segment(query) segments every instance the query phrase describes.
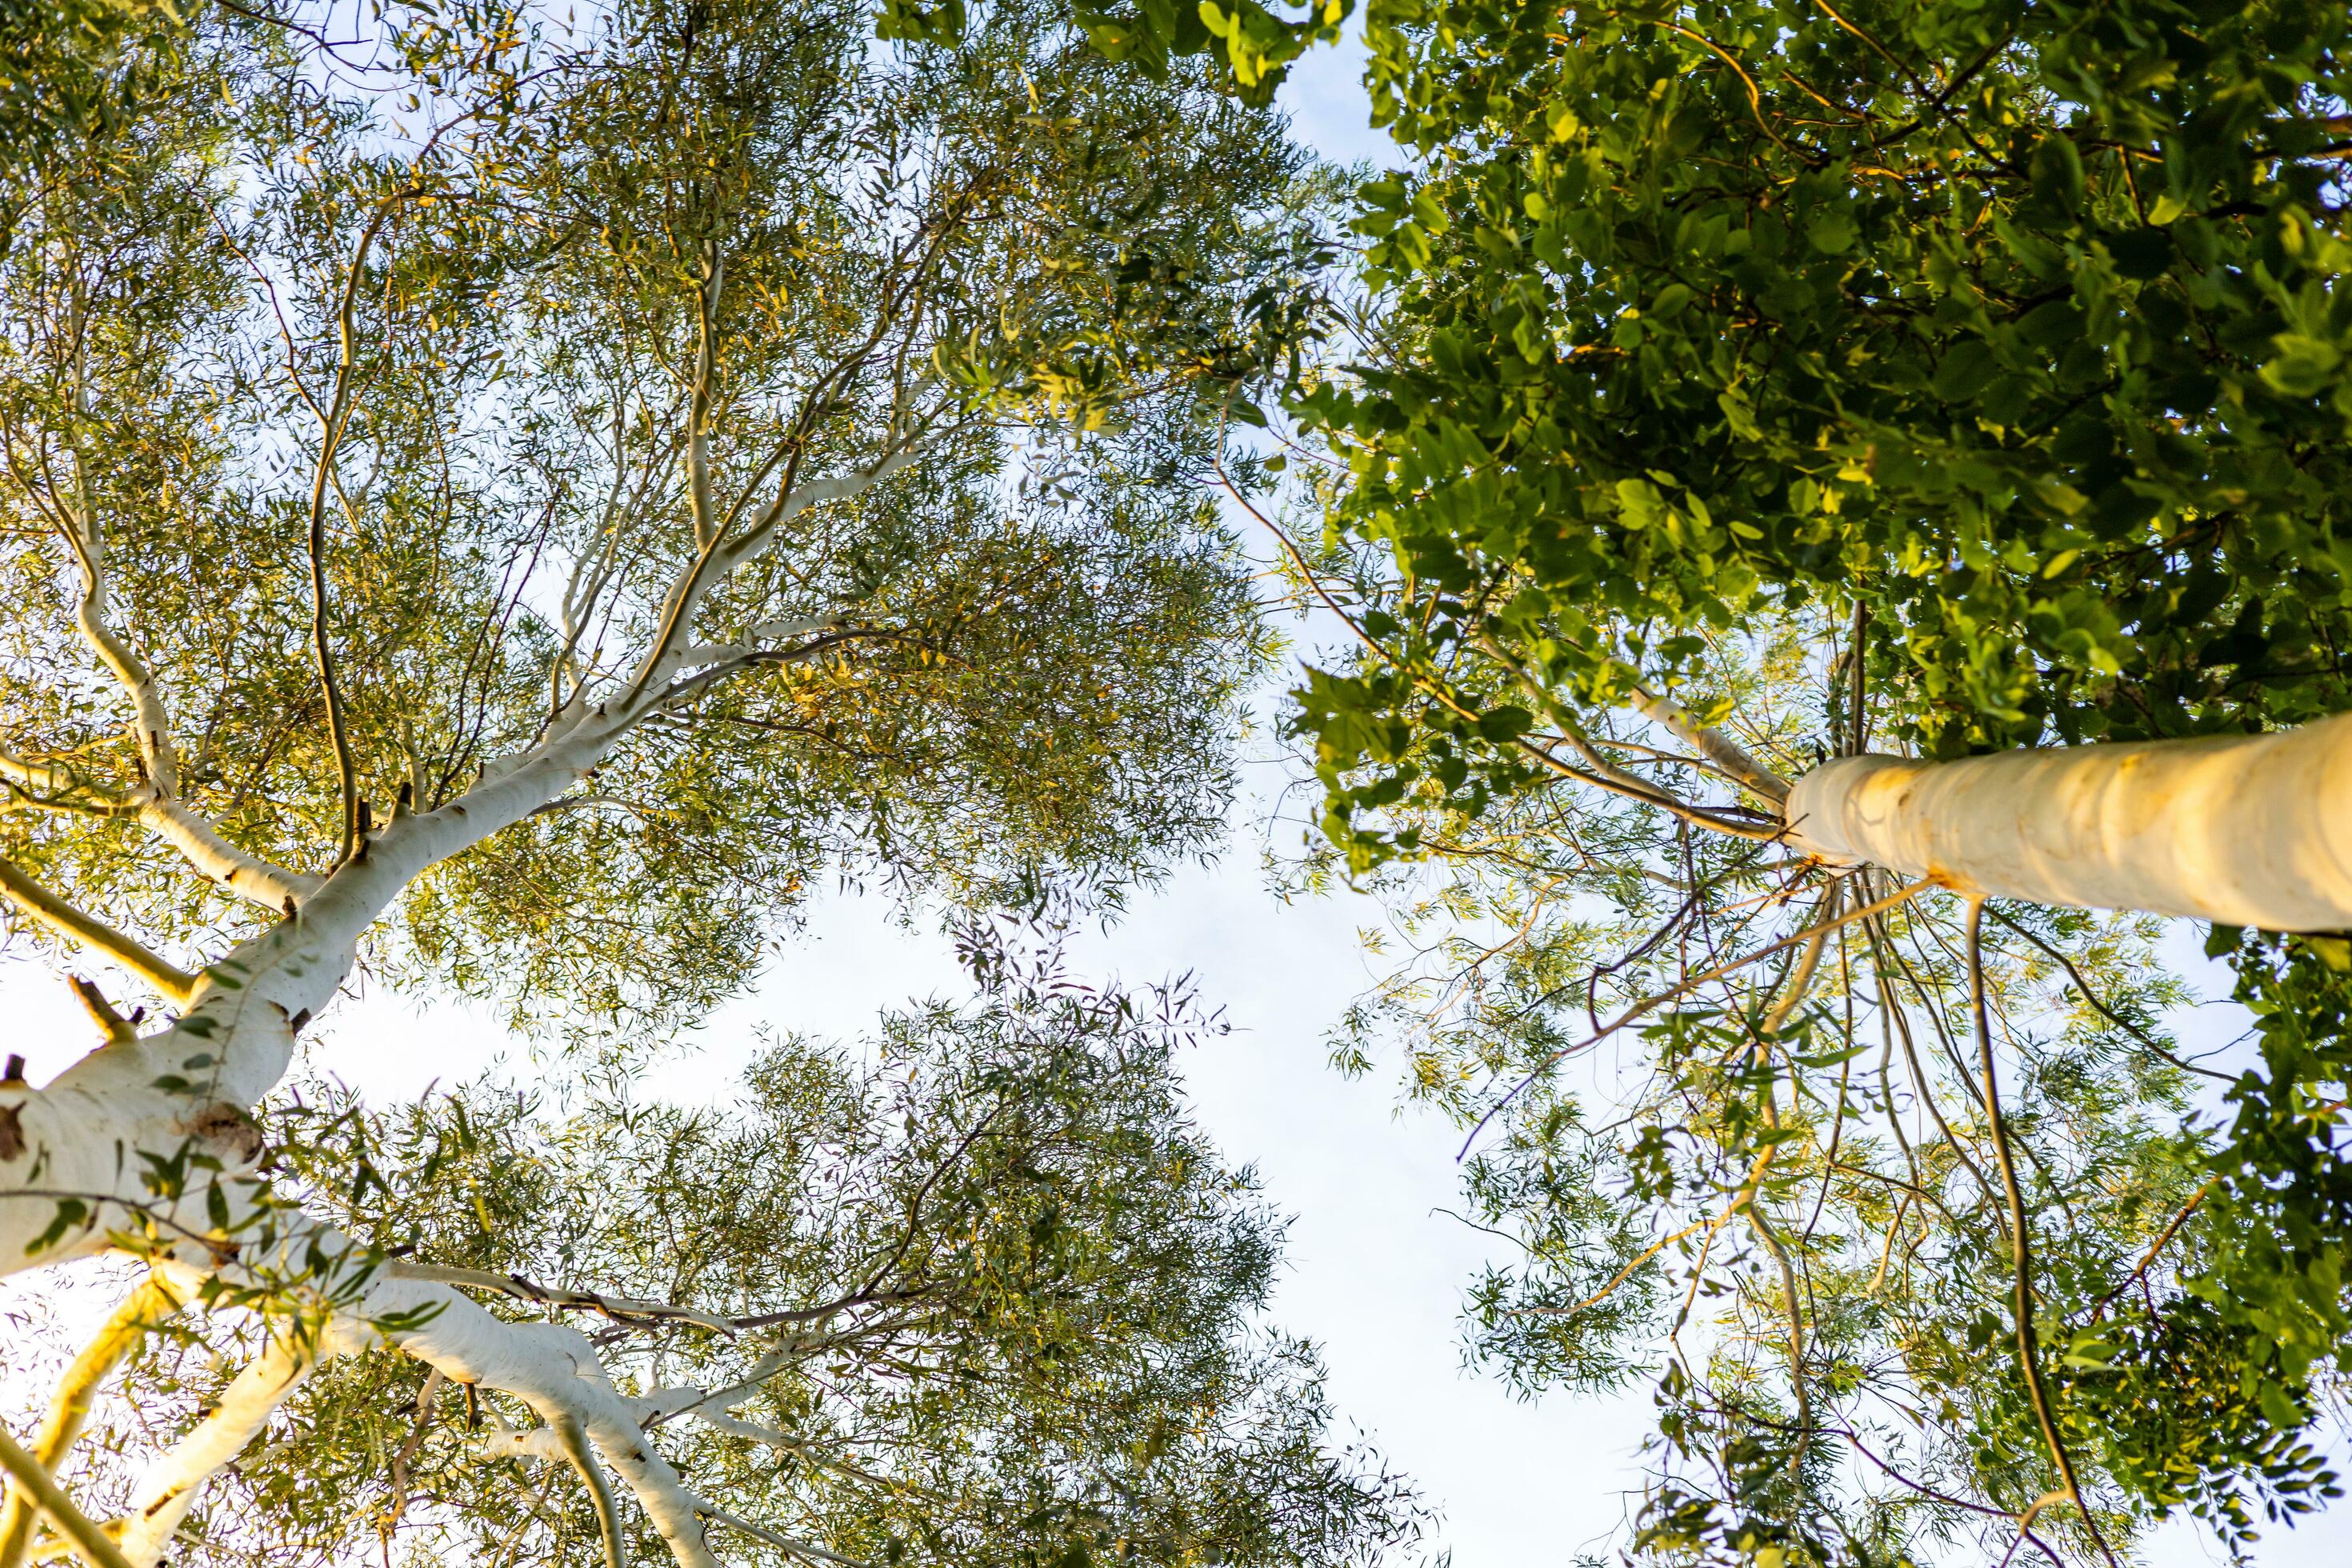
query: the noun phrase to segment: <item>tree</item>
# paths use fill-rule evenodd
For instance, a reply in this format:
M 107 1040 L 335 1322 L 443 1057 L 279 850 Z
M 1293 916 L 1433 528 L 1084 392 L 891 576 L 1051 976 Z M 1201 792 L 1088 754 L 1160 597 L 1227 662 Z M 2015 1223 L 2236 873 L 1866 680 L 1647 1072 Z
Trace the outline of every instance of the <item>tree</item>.
M 999 931 L 967 931 L 986 979 L 977 1005 L 934 1005 L 887 1019 L 860 1070 L 827 1044 L 784 1038 L 755 1058 L 735 1103 L 704 1111 L 643 1100 L 622 1075 L 595 1079 L 572 1110 L 496 1080 L 386 1114 L 317 1081 L 278 1098 L 267 1120 L 280 1192 L 336 1226 L 394 1287 L 459 1286 L 503 1311 L 450 1310 L 419 1327 L 423 1337 L 472 1336 L 595 1369 L 580 1405 L 616 1405 L 694 1485 L 713 1549 L 730 1561 L 1037 1563 L 1093 1560 L 1328 1563 L 1374 1555 L 1416 1523 L 1412 1501 L 1392 1479 L 1323 1451 L 1320 1372 L 1310 1348 L 1256 1328 L 1281 1226 L 1191 1126 L 1178 1096 L 1172 1055 L 1207 1022 L 1181 993 L 1095 994 Z M 132 1561 L 172 1541 L 209 1562 L 388 1560 L 592 1563 L 663 1553 L 659 1515 L 619 1508 L 576 1427 L 499 1391 L 496 1374 L 463 1386 L 417 1356 L 352 1348 L 350 1320 L 299 1291 L 257 1293 L 258 1316 L 213 1310 L 183 1324 L 169 1267 L 133 1291 L 124 1310 L 147 1312 L 151 1343 L 92 1411 L 76 1494 L 110 1502 Z M 116 1459 L 144 1428 L 182 1434 L 145 1475 Z M 190 1483 L 240 1449 L 244 1455 L 207 1493 Z M 569 1310 L 591 1334 L 534 1320 Z M 557 1279 L 595 1279 L 598 1292 L 557 1289 Z
M 1294 390 L 1322 538 L 1296 541 L 1297 572 L 1357 637 L 1357 661 L 1310 674 L 1297 713 L 1328 794 L 1333 866 L 1398 878 L 1441 945 L 1373 1005 L 1416 1042 L 1415 1081 L 1493 1131 L 1471 1182 L 1488 1220 L 1518 1226 L 1529 1263 L 1479 1287 L 1480 1343 L 1529 1384 L 1622 1377 L 1709 1292 L 1730 1308 L 1705 1345 L 1664 1344 L 1664 1481 L 1643 1525 L 1653 1546 L 1774 1560 L 1890 1562 L 1958 1529 L 2096 1557 L 2151 1513 L 2194 1505 L 2232 1536 L 2333 1489 L 2300 1436 L 2336 1387 L 2351 1220 L 2338 1142 L 2351 907 L 2343 880 L 2346 355 L 2347 16 L 2339 5 L 1372 5 L 1368 84 L 1408 164 L 1362 189 L 1363 295 L 1340 342 L 1349 364 Z M 2257 1013 L 2261 1065 L 2231 1080 L 2224 1124 L 2188 1117 L 2187 1078 L 2153 1022 L 2152 927 L 2093 909 L 2201 916 Z M 1559 1064 L 1632 1031 L 1647 1077 L 1589 1116 Z M 1416 884 L 1395 857 L 1441 860 Z
M 1337 1560 L 1383 1536 L 1382 1501 L 1321 1457 L 1308 1365 L 1279 1350 L 1265 1373 L 1294 1410 L 1218 1403 L 1245 1376 L 1234 1334 L 1264 1272 L 1267 1227 L 1173 1132 L 1144 1144 L 1135 1121 L 1169 1092 L 1120 1009 L 1034 1079 L 924 1079 L 901 1142 L 874 1123 L 878 1087 L 833 1083 L 788 1052 L 742 1121 L 689 1125 L 600 1100 L 569 1122 L 460 1097 L 404 1123 L 310 1118 L 282 1090 L 304 1035 L 357 972 L 496 998 L 591 1061 L 627 1064 L 736 986 L 823 868 L 962 898 L 1109 897 L 1206 841 L 1226 787 L 1234 694 L 1263 653 L 1236 549 L 1197 492 L 1228 403 L 1286 349 L 1308 243 L 1282 205 L 1299 160 L 1270 121 L 1178 72 L 1158 85 L 1110 68 L 1035 7 L 992 5 L 953 47 L 877 47 L 860 5 L 792 5 L 624 4 L 565 26 L 502 6 L 390 8 L 350 40 L 341 16 L 205 10 L 162 45 L 90 57 L 132 113 L 62 124 L 53 153 L 8 175 L 0 431 L 7 645 L 0 677 L 0 875 L 12 935 L 97 959 L 116 992 L 77 979 L 105 1043 L 44 1086 L 0 1082 L 0 1270 L 130 1253 L 155 1273 L 74 1369 L 34 1454 L 6 1446 L 21 1554 L 28 1500 L 93 1561 L 155 1561 L 205 1480 L 233 1463 L 271 1514 L 211 1527 L 240 1551 L 331 1550 L 383 1397 L 420 1400 L 393 1490 L 463 1468 L 418 1381 L 437 1374 L 583 1474 L 611 1562 L 648 1531 L 682 1563 L 710 1563 L 716 1503 L 672 1462 L 713 1454 L 722 1480 L 751 1473 L 739 1433 L 657 1444 L 639 1373 L 740 1377 L 784 1424 L 833 1420 L 806 1401 L 812 1344 L 865 1381 L 845 1433 L 966 1447 L 864 1463 L 883 1479 L 816 1531 L 862 1551 L 910 1542 L 916 1485 L 946 1498 L 929 1545 L 948 1554 L 1079 1552 L 1102 1531 L 1171 1561 L 1217 1543 L 1283 1560 Z M 123 1527 L 96 1526 L 51 1478 L 91 1389 L 167 1305 L 190 1300 L 271 1323 Z M 865 1186 L 836 1213 L 771 1170 L 779 1213 L 696 1231 L 713 1307 L 614 1307 L 566 1258 L 650 1270 L 645 1236 L 770 1143 L 848 1140 L 804 1174 Z M 436 1232 L 456 1180 L 481 1161 L 569 1170 L 578 1188 L 486 1239 Z M 945 1277 L 934 1249 L 981 1182 L 1032 1219 L 1034 1280 Z M 529 1262 L 651 1348 L 616 1350 L 473 1300 L 521 1289 L 472 1265 Z M 1109 1142 L 1085 1157 L 971 1131 L 1015 1088 Z M 315 1410 L 357 1425 L 242 1461 L 238 1454 L 313 1365 L 373 1344 L 309 1384 Z M 1146 1271 L 1087 1322 L 1063 1294 L 1093 1257 Z M 859 1244 L 899 1249 L 868 1289 L 916 1269 L 924 1307 L 856 1299 Z M 1071 1197 L 1066 1237 L 1047 1194 L 1117 1170 L 1137 1187 L 1131 1212 Z M 712 1158 L 600 1208 L 665 1140 Z M 1000 1012 L 969 1022 L 974 1060 L 1003 1062 L 1025 1037 Z M 819 1309 L 769 1358 L 739 1317 Z M 758 1296 L 760 1238 L 793 1252 Z M 990 1429 L 1036 1435 L 1034 1455 L 995 1450 Z

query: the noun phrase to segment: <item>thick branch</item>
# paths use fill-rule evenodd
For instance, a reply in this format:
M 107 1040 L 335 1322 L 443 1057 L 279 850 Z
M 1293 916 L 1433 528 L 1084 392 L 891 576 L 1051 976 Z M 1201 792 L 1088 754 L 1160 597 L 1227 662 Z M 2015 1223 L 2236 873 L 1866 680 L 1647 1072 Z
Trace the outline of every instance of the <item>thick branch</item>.
M 121 1535 L 122 1557 L 133 1568 L 154 1568 L 204 1485 L 236 1459 L 318 1363 L 321 1353 L 353 1347 L 345 1344 L 302 1347 L 272 1333 L 263 1352 L 231 1379 L 217 1405 L 166 1452 L 141 1482 Z

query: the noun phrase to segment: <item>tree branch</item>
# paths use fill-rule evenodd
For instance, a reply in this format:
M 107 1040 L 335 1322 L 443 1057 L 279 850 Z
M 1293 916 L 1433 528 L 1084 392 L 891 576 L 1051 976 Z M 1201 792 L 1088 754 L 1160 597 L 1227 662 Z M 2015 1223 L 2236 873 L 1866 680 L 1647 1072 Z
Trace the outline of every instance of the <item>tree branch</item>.
M 738 1332 L 737 1325 L 728 1320 L 685 1307 L 537 1284 L 519 1276 L 396 1260 L 386 1266 L 390 1276 L 493 1291 L 512 1299 L 557 1307 L 595 1311 L 618 1322 L 638 1324 L 653 1321 L 674 1321 L 689 1323 L 731 1336 Z
M 80 910 L 40 885 L 7 858 L 0 855 L 0 891 L 33 921 L 57 934 L 93 950 L 137 975 L 177 1008 L 187 1006 L 199 977 L 163 958 L 135 939 Z
M 1632 689 L 1635 707 L 1644 716 L 1660 724 L 1759 795 L 1778 804 L 1786 800 L 1791 784 L 1721 731 L 1699 722 L 1687 710 L 1670 697 L 1654 696 L 1637 685 Z
M 5 1469 L 12 1480 L 11 1495 L 22 1490 L 95 1568 L 133 1568 L 131 1563 L 100 1527 L 79 1510 L 42 1465 L 0 1426 L 0 1469 Z
M 149 1272 L 70 1363 L 60 1379 L 29 1452 L 32 1460 L 53 1477 L 79 1436 L 99 1388 L 125 1357 L 137 1348 L 148 1329 L 177 1311 L 185 1299 L 162 1274 Z M 0 1504 L 0 1568 L 21 1568 L 39 1507 L 32 1491 L 20 1482 L 9 1489 L 5 1504 Z
M 231 1380 L 217 1405 L 165 1453 L 142 1479 L 121 1534 L 121 1552 L 130 1568 L 154 1568 L 205 1483 L 235 1460 L 265 1426 L 271 1415 L 299 1387 L 322 1357 L 348 1347 L 329 1343 L 325 1331 L 317 1349 L 297 1345 L 273 1331 L 263 1351 Z
M 606 1568 L 627 1568 L 627 1558 L 615 1500 L 579 1420 L 567 1414 L 551 1424 L 564 1452 L 588 1490 L 598 1522 Z
M 2018 1360 L 2041 1432 L 2065 1490 L 2093 1541 L 2111 1568 L 2119 1566 L 2083 1495 L 2074 1462 L 2058 1429 L 2039 1362 L 2034 1322 L 2031 1230 L 2000 1105 L 1992 1039 L 1988 1017 L 1980 940 L 1984 899 L 1970 899 L 1966 930 L 1971 999 L 1978 1038 L 1984 1095 L 1998 1164 L 2011 1218 L 2015 1332 Z
M 320 442 L 310 506 L 306 544 L 311 595 L 311 640 L 315 666 L 321 685 L 331 746 L 337 761 L 341 817 L 337 865 L 349 858 L 357 847 L 359 834 L 356 772 L 328 628 L 328 601 L 325 576 L 325 517 L 328 494 L 333 482 L 335 458 L 352 414 L 355 351 L 353 328 L 357 296 L 367 255 L 397 204 L 418 193 L 416 187 L 404 187 L 379 203 L 362 234 L 347 269 L 338 310 L 338 363 L 331 406 L 321 416 Z
M 714 1521 L 793 1554 L 814 1562 L 835 1565 L 838 1568 L 870 1568 L 864 1562 L 836 1554 L 795 1538 L 786 1536 L 740 1518 L 705 1501 L 700 1506 L 700 1511 Z

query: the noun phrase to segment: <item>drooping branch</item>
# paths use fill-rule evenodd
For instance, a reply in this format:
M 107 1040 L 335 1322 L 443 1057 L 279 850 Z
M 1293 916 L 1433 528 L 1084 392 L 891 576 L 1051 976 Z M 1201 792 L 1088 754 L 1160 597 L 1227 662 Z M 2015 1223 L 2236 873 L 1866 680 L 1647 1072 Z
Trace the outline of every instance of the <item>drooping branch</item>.
M 386 1538 L 398 1530 L 407 1509 L 412 1490 L 409 1467 L 432 1426 L 436 1396 L 447 1379 L 437 1368 L 430 1369 L 416 1398 L 410 1434 L 393 1456 L 390 1468 L 391 1496 L 381 1530 Z
M 746 1520 L 706 1503 L 704 1513 L 715 1521 L 803 1559 L 841 1568 L 870 1568 L 864 1562 L 837 1554 L 794 1537 L 789 1536 Z
M 2062 1482 L 2065 1497 L 2074 1503 L 2085 1529 L 2111 1568 L 2117 1568 L 2116 1560 L 2082 1492 L 2074 1461 L 2057 1425 L 2040 1363 L 2035 1321 L 2032 1230 L 2002 1111 L 1987 1005 L 1980 939 L 1984 900 L 1969 900 L 1966 933 L 1971 1001 L 1976 1027 L 1984 1101 L 2011 1221 L 2014 1332 L 2018 1360 L 2040 1431 Z
M 551 1424 L 566 1456 L 588 1490 L 598 1523 L 606 1568 L 626 1568 L 626 1552 L 621 1529 L 618 1510 L 609 1484 L 591 1448 L 584 1430 L 577 1418 L 565 1414 Z
M 1853 910 L 1834 915 L 1815 926 L 1792 933 L 1682 981 L 1668 991 L 1640 1000 L 1596 1032 L 1552 1054 L 1545 1063 L 1546 1068 L 1598 1044 L 1663 1005 L 1761 960 L 1801 943 L 1816 942 L 1828 933 L 1853 921 L 1868 919 L 1904 903 L 1924 889 L 1916 883 Z M 1483 1129 L 1538 1076 L 1531 1073 L 1475 1123 L 1463 1147 L 1464 1156 Z

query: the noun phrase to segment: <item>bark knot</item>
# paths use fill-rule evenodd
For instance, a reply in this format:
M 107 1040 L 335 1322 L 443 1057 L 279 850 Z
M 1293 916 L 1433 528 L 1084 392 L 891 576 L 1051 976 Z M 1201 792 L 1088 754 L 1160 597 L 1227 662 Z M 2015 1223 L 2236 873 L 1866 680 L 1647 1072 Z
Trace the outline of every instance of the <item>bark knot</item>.
M 181 1123 L 181 1130 L 201 1142 L 226 1146 L 238 1164 L 249 1163 L 259 1156 L 265 1141 L 260 1128 L 243 1109 L 226 1102 L 214 1102 L 196 1110 Z

